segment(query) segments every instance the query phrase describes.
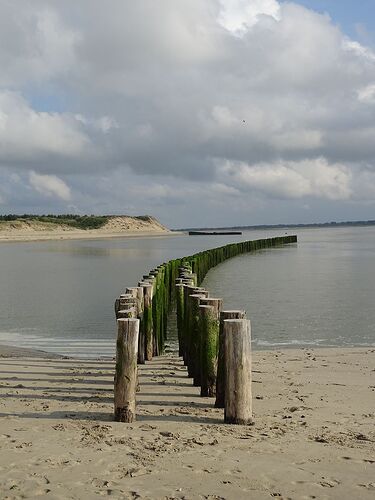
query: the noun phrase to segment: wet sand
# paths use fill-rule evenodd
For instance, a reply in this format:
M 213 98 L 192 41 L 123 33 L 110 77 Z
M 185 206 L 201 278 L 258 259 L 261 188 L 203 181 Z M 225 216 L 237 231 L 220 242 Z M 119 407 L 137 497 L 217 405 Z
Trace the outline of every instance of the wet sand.
M 214 408 L 212 399 L 200 397 L 198 389 L 193 387 L 179 358 L 170 354 L 155 359 L 140 369 L 141 391 L 138 396 L 138 420 L 131 425 L 112 422 L 114 361 L 4 357 L 0 360 L 0 497 L 6 499 L 33 498 L 40 496 L 53 499 L 90 499 L 98 497 L 154 499 L 368 499 L 375 497 L 375 348 L 347 349 L 304 349 L 254 353 L 253 371 L 254 425 L 249 427 L 223 425 L 223 411 Z
M 89 240 L 123 238 L 134 238 L 157 237 L 167 237 L 180 235 L 185 233 L 174 231 L 150 231 L 124 232 L 104 232 L 93 230 L 77 230 L 75 231 L 71 231 L 61 232 L 57 231 L 53 232 L 37 232 L 29 233 L 25 232 L 13 233 L 0 232 L 0 243 L 41 241 L 62 240 Z

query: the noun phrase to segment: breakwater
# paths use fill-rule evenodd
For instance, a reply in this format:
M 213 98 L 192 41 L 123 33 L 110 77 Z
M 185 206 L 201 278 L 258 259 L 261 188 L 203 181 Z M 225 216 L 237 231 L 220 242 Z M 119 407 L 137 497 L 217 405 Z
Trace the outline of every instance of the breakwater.
M 115 310 L 118 326 L 116 353 L 115 394 L 115 420 L 130 422 L 135 418 L 135 396 L 133 392 L 137 386 L 135 379 L 134 358 L 141 364 L 163 353 L 166 338 L 168 319 L 172 309 L 176 305 L 179 352 L 195 385 L 201 385 L 201 395 L 215 397 L 216 393 L 225 394 L 216 404 L 220 408 L 228 399 L 228 394 L 232 394 L 233 386 L 241 382 L 241 391 L 237 391 L 240 401 L 229 401 L 226 421 L 234 423 L 248 423 L 251 419 L 251 404 L 249 413 L 249 400 L 251 403 L 251 379 L 249 354 L 251 335 L 250 323 L 241 311 L 235 312 L 234 316 L 226 318 L 221 299 L 209 298 L 209 293 L 199 286 L 210 269 L 230 258 L 246 253 L 297 242 L 297 237 L 294 235 L 234 243 L 211 249 L 164 263 L 152 270 L 139 281 L 137 287 L 130 287 L 115 301 Z M 226 330 L 236 333 L 231 336 L 239 341 L 225 343 Z M 231 387 L 230 391 L 223 391 L 221 386 L 217 389 L 218 373 L 220 381 L 224 376 L 222 384 Z M 239 364 L 245 369 L 238 373 L 238 361 L 242 360 Z M 241 414 L 238 408 L 246 409 Z M 227 365 L 232 367 L 228 374 Z

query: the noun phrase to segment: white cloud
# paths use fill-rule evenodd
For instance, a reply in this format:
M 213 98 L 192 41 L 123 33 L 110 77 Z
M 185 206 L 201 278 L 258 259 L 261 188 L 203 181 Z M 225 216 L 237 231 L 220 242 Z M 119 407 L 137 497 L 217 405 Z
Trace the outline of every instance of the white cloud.
M 219 168 L 220 176 L 226 183 L 244 191 L 258 191 L 265 195 L 288 199 L 300 198 L 311 196 L 336 200 L 346 200 L 350 198 L 352 193 L 350 188 L 351 176 L 349 169 L 342 165 L 330 165 L 321 158 L 313 161 L 285 162 L 278 161 L 271 165 L 263 164 L 250 165 L 240 162 L 227 162 Z
M 342 33 L 329 17 L 290 2 L 271 0 L 165 0 L 158 2 L 151 0 L 83 0 L 79 2 L 54 0 L 27 2 L 20 11 L 17 2 L 0 2 L 0 170 L 20 174 L 23 179 L 29 170 L 40 176 L 62 176 L 76 194 L 78 185 L 85 200 L 85 186 L 91 184 L 91 206 L 122 206 L 111 194 L 118 189 L 118 200 L 122 200 L 124 189 L 147 189 L 154 207 L 176 203 L 180 197 L 194 198 L 196 206 L 214 206 L 217 202 L 235 209 L 231 199 L 237 195 L 242 208 L 257 196 L 257 207 L 277 198 L 292 203 L 305 197 L 342 203 L 372 196 L 372 174 L 375 170 L 375 120 L 373 115 L 375 71 L 375 56 L 373 51 Z M 21 184 L 8 181 L 6 199 L 21 191 Z M 221 165 L 232 166 L 224 172 Z M 127 168 L 127 175 L 117 174 Z
M 77 62 L 75 58 L 75 46 L 79 40 L 79 33 L 72 27 L 64 23 L 58 11 L 52 8 L 52 2 L 22 2 L 22 8 L 13 2 L 7 1 L 1 3 L 0 12 L 0 66 L 2 70 L 0 74 L 0 85 L 12 87 L 19 85 L 38 83 L 50 78 L 65 77 Z
M 362 102 L 368 104 L 375 104 L 375 83 L 374 83 L 359 89 L 358 92 L 358 99 Z
M 375 62 L 375 54 L 373 50 L 363 45 L 356 41 L 349 39 L 345 37 L 343 40 L 342 45 L 343 49 L 354 54 L 354 55 L 359 56 L 364 59 L 370 62 Z
M 0 153 L 2 162 L 11 162 L 28 163 L 44 156 L 79 157 L 83 154 L 87 154 L 91 141 L 81 128 L 77 120 L 72 116 L 67 114 L 36 112 L 19 93 L 8 91 L 0 91 Z
M 233 33 L 240 35 L 244 33 L 258 22 L 260 16 L 269 16 L 276 20 L 280 18 L 280 4 L 275 0 L 220 0 L 221 7 L 218 20 L 221 25 Z
M 46 196 L 51 197 L 53 196 L 65 201 L 69 201 L 71 198 L 71 194 L 70 189 L 65 182 L 61 179 L 54 175 L 41 175 L 36 173 L 32 171 L 29 176 L 30 185 L 38 192 Z

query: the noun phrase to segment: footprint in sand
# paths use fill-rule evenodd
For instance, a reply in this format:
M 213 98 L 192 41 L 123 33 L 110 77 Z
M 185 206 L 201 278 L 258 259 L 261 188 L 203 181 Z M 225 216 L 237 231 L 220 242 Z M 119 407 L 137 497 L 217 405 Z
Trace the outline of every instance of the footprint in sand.
M 331 479 L 323 478 L 319 483 L 322 487 L 329 488 L 333 488 L 341 483 L 340 482 L 335 479 Z
M 375 482 L 370 482 L 372 483 L 362 484 L 357 485 L 362 488 L 364 488 L 368 490 L 375 491 Z

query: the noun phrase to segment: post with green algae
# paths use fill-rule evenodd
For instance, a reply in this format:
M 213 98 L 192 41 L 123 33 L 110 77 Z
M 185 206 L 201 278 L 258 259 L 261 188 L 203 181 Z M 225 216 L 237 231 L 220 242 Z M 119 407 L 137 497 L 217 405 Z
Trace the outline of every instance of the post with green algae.
M 155 354 L 159 354 L 163 352 L 166 338 L 168 315 L 176 303 L 179 341 L 179 353 L 184 355 L 186 364 L 188 355 L 185 339 L 189 338 L 185 326 L 186 316 L 183 309 L 186 305 L 182 300 L 182 290 L 189 286 L 196 286 L 200 284 L 209 270 L 218 264 L 230 258 L 243 253 L 256 251 L 260 249 L 285 244 L 297 242 L 297 237 L 293 235 L 252 241 L 239 242 L 200 252 L 193 255 L 170 261 L 162 264 L 148 274 L 143 276 L 144 280 L 152 285 L 151 308 L 151 316 L 146 312 L 145 319 L 141 311 L 136 314 L 141 321 L 141 332 L 139 342 L 139 363 L 145 362 L 146 354 L 142 357 L 142 353 L 146 353 L 146 343 L 148 343 L 148 360 Z M 132 307 L 139 307 L 139 297 L 135 295 L 134 286 L 126 289 L 127 293 L 116 299 L 115 310 L 117 318 L 119 310 L 126 310 Z M 143 334 L 151 331 L 153 337 L 147 341 Z M 180 287 L 176 286 L 176 279 L 184 286 Z M 141 291 L 143 300 L 143 282 Z M 152 355 L 150 353 L 150 345 L 152 345 Z
M 153 354 L 153 327 L 152 304 L 153 286 L 151 283 L 147 283 L 142 285 L 144 294 L 144 299 L 143 322 L 143 331 L 145 346 L 145 360 L 149 361 L 152 360 Z
M 139 320 L 135 318 L 129 319 L 117 319 L 118 330 L 116 348 L 116 366 L 114 386 L 114 419 L 119 422 L 123 422 L 130 423 L 136 420 L 136 399 L 137 377 L 137 356 L 139 328 Z
M 194 374 L 192 370 L 192 366 L 193 361 L 191 358 L 192 354 L 191 350 L 192 336 L 192 318 L 190 308 L 190 296 L 194 294 L 201 294 L 207 297 L 208 295 L 208 291 L 201 287 L 191 286 L 187 286 L 184 290 L 184 308 L 185 312 L 184 317 L 184 322 L 183 329 L 184 335 L 185 357 L 184 355 L 185 364 L 188 368 L 188 376 L 192 378 Z
M 219 338 L 218 361 L 217 375 L 216 388 L 216 393 L 215 408 L 225 408 L 225 348 L 224 343 L 223 324 L 224 320 L 229 319 L 244 319 L 246 315 L 245 311 L 237 310 L 226 310 L 220 312 L 219 327 Z
M 140 325 L 138 341 L 138 364 L 145 364 L 145 347 L 143 327 L 143 289 L 140 285 L 136 287 L 130 287 L 126 288 L 126 293 L 130 294 L 134 297 L 135 301 L 135 307 L 134 305 L 135 315 L 133 316 L 118 316 L 121 317 L 137 317 L 140 321 Z
M 201 292 L 193 294 L 189 296 L 189 316 L 190 314 L 189 323 L 190 332 L 189 355 L 189 359 L 188 372 L 193 379 L 193 385 L 197 387 L 201 386 L 201 374 L 200 351 L 200 324 L 199 307 L 202 299 L 208 296 L 208 291 Z
M 184 287 L 185 285 L 181 283 L 177 283 L 175 286 L 176 290 L 176 303 L 177 325 L 178 342 L 179 348 L 179 356 L 183 356 L 184 349 L 183 342 L 183 337 L 182 333 L 183 329 L 184 302 Z
M 220 298 L 211 298 L 207 296 L 207 297 L 200 299 L 200 306 L 212 306 L 214 309 L 215 318 L 219 324 L 220 313 L 222 309 L 223 305 L 223 300 Z M 217 371 L 218 359 L 219 337 L 219 327 L 218 325 L 217 330 L 215 342 L 217 346 L 214 358 L 212 361 L 212 365 L 215 366 L 215 377 L 214 375 L 215 383 L 215 388 L 210 390 L 210 395 L 212 396 L 216 395 L 216 385 Z M 203 346 L 203 342 L 202 331 L 198 337 L 199 343 L 197 349 L 199 353 L 200 359 L 202 359 L 202 351 L 205 347 Z M 202 374 L 202 367 L 201 370 L 197 375 L 200 382 L 201 387 L 205 383 Z
M 201 396 L 207 397 L 214 397 L 216 390 L 217 355 L 218 351 L 218 343 L 219 323 L 214 307 L 209 305 L 199 305 L 200 315 L 200 324 L 201 346 Z
M 252 391 L 251 384 L 252 380 L 251 367 L 251 328 L 250 321 L 245 319 L 229 319 L 223 321 L 223 329 L 225 353 L 225 402 L 224 419 L 225 423 L 247 425 L 253 423 L 252 414 Z

